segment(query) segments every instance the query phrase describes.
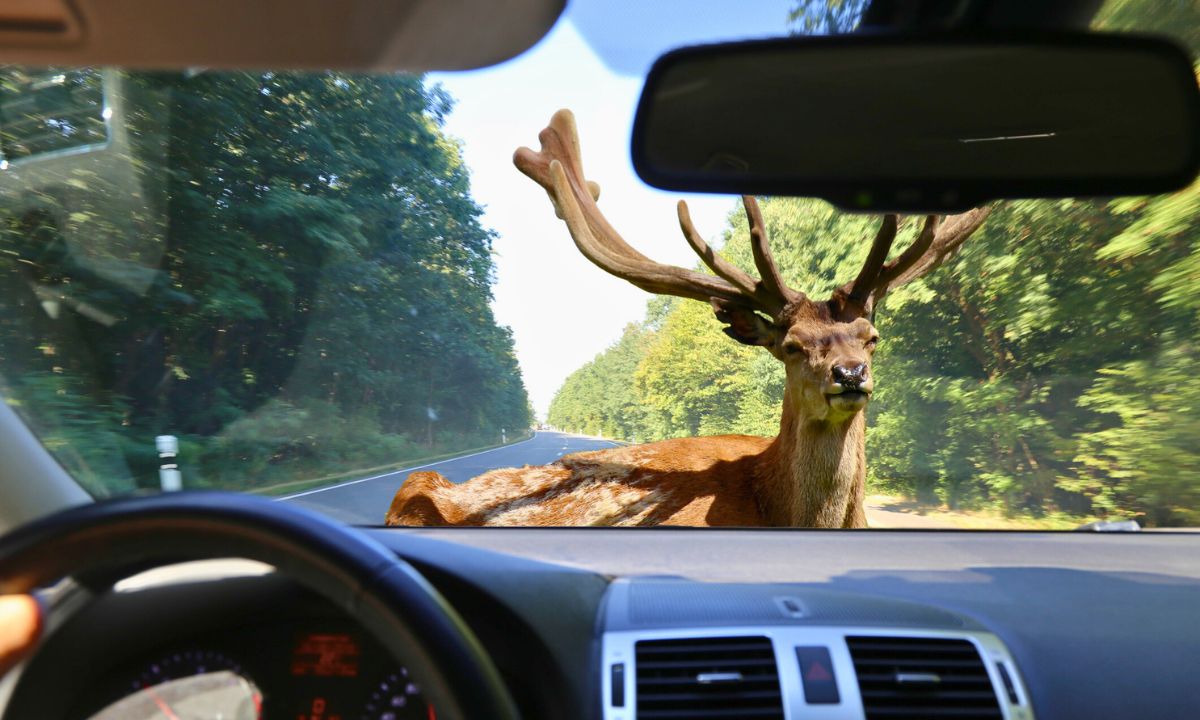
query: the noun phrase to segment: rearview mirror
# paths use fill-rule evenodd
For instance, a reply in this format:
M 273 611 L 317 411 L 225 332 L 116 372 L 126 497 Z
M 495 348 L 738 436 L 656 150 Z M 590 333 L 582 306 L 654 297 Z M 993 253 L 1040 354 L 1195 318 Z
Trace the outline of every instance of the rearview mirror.
M 1196 176 L 1199 160 L 1200 97 L 1190 57 L 1169 41 L 1124 35 L 1058 34 L 1000 38 L 848 36 L 773 40 L 684 48 L 660 57 L 649 74 L 634 121 L 633 158 L 637 173 L 650 185 L 669 190 L 821 197 L 849 211 L 950 212 L 998 198 L 1101 196 L 1160 193 L 1186 186 Z

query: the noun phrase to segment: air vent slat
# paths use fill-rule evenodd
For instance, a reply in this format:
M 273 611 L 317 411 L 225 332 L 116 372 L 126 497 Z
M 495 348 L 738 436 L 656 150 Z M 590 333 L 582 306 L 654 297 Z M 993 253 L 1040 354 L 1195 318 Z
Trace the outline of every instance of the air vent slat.
M 961 647 L 949 647 L 937 642 L 924 642 L 917 640 L 910 643 L 897 643 L 891 640 L 878 642 L 866 641 L 856 644 L 856 652 L 862 653 L 873 652 L 879 652 L 891 654 L 911 654 L 936 653 L 944 657 L 959 655 L 970 657 L 976 657 L 977 655 L 974 647 L 969 644 Z
M 915 706 L 903 708 L 880 708 L 868 710 L 867 719 L 880 718 L 901 718 L 905 720 L 914 720 L 920 718 L 941 718 L 962 719 L 966 720 L 976 718 L 1002 718 L 1000 711 L 981 708 L 964 708 L 937 706 Z
M 695 673 L 688 673 L 677 677 L 642 677 L 637 679 L 637 685 L 640 689 L 644 686 L 653 688 L 660 687 L 668 687 L 674 685 L 695 685 Z M 778 679 L 773 666 L 768 673 L 750 673 L 742 670 L 742 686 L 766 683 L 773 687 L 778 684 Z
M 765 667 L 774 665 L 774 660 L 748 659 L 717 657 L 707 657 L 697 660 L 682 660 L 657 658 L 651 661 L 638 661 L 639 668 L 647 669 L 694 668 L 702 668 L 719 665 L 723 667 Z
M 742 708 L 720 709 L 705 708 L 700 710 L 694 709 L 650 711 L 638 711 L 637 718 L 641 720 L 652 720 L 676 718 L 686 718 L 690 720 L 717 718 L 784 718 L 782 711 L 768 708 Z
M 980 665 L 978 658 L 970 659 L 947 659 L 939 658 L 931 662 L 930 657 L 872 657 L 860 658 L 856 656 L 855 661 L 856 666 L 860 664 L 866 667 L 871 667 L 877 665 L 907 667 L 927 667 L 934 665 L 939 668 L 957 668 L 974 669 Z
M 874 700 L 893 700 L 902 704 L 916 701 L 925 702 L 925 694 L 913 691 L 863 690 L 862 697 Z M 991 690 L 971 691 L 948 691 L 940 688 L 936 690 L 936 695 L 939 700 L 951 699 L 965 701 L 979 701 L 984 704 L 992 704 L 995 700 L 995 695 Z
M 975 675 L 956 676 L 941 673 L 939 685 L 943 687 L 950 686 L 961 687 L 965 685 L 977 685 L 981 687 L 991 688 L 992 686 L 989 679 Z M 857 673 L 860 685 L 866 685 L 874 683 L 891 683 L 895 681 L 895 672 L 864 672 Z
M 702 720 L 713 718 L 759 718 L 783 720 L 782 700 L 773 646 L 767 637 L 736 637 L 732 638 L 691 638 L 637 642 L 635 648 L 636 717 L 640 720 L 663 720 L 683 718 Z
M 990 718 L 1001 719 L 1002 715 L 995 691 L 979 653 L 971 641 L 955 639 L 877 637 L 846 637 L 854 665 L 867 719 L 917 720 L 921 718 Z
M 759 654 L 764 653 L 771 655 L 772 651 L 770 647 L 765 647 L 760 643 L 700 643 L 687 646 L 685 653 L 734 653 Z M 677 654 L 681 652 L 679 647 L 673 645 L 671 646 L 642 648 L 638 651 L 647 657 L 660 654 Z
M 863 671 L 858 673 L 858 683 L 887 683 L 894 682 L 896 675 L 894 668 L 871 667 L 873 668 L 863 668 Z M 942 685 L 953 684 L 966 684 L 977 683 L 991 686 L 991 681 L 985 676 L 980 677 L 975 674 L 957 674 L 941 673 Z
M 695 700 L 710 701 L 714 699 L 713 693 L 702 692 L 675 692 L 671 693 L 655 693 L 652 702 L 671 702 L 683 700 Z M 742 691 L 738 693 L 735 699 L 739 701 L 746 700 L 769 699 L 777 699 L 780 695 L 778 691 Z M 643 705 L 648 701 L 643 700 Z

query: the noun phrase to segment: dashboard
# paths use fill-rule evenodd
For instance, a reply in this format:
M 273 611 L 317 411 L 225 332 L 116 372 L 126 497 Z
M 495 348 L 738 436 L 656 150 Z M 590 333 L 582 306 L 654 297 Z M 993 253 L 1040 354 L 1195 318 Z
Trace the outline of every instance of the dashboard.
M 319 720 L 346 718 L 378 720 L 425 720 L 436 716 L 405 668 L 390 662 L 388 656 L 352 623 L 342 618 L 317 615 L 228 627 L 198 636 L 173 638 L 168 644 L 120 665 L 75 704 L 72 715 L 89 718 L 106 707 L 115 718 L 131 713 L 128 701 L 115 708 L 112 704 L 130 697 L 136 702 L 143 693 L 162 717 L 178 713 L 179 704 L 195 701 L 195 683 L 177 691 L 178 700 L 165 697 L 162 685 L 210 676 L 244 690 L 233 713 Z M 207 714 L 229 708 L 229 696 L 218 696 L 204 709 Z
M 763 718 L 990 717 L 1011 720 L 1069 717 L 1191 717 L 1200 701 L 1191 668 L 1200 667 L 1200 534 L 1125 534 L 865 531 L 490 529 L 368 530 L 422 572 L 466 620 L 492 657 L 526 718 Z M 264 719 L 437 718 L 401 664 L 391 660 L 345 609 L 334 607 L 274 573 L 163 582 L 92 598 L 52 633 L 15 685 L 3 718 L 81 719 L 161 681 L 225 671 L 258 692 Z M 23 704 L 32 697 L 51 698 L 54 706 Z M 89 678 L 89 682 L 63 685 L 63 678 Z
M 63 677 L 93 678 L 90 684 L 40 695 L 39 707 L 22 709 L 22 693 L 16 694 L 6 717 L 119 718 L 286 718 L 292 720 L 434 720 L 437 716 L 404 666 L 395 662 L 349 615 L 284 578 L 270 575 L 175 584 L 107 594 L 86 605 L 48 639 L 36 663 L 26 672 L 22 690 L 36 690 L 40 682 L 60 682 Z M 57 699 L 58 707 L 45 707 L 46 697 Z

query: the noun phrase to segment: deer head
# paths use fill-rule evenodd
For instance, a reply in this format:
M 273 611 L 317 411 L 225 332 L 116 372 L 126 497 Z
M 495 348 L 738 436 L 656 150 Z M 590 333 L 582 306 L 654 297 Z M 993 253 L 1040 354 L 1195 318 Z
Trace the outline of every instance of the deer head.
M 888 291 L 940 267 L 983 222 L 991 207 L 978 208 L 951 217 L 928 216 L 913 243 L 892 260 L 888 259 L 900 223 L 897 215 L 885 215 L 866 259 L 854 280 L 836 289 L 828 300 L 814 300 L 786 286 L 771 254 L 761 213 L 754 197 L 742 197 L 749 225 L 752 255 L 760 277 L 756 279 L 715 253 L 693 226 L 685 201 L 677 204 L 680 227 L 688 243 L 714 275 L 657 263 L 628 245 L 598 210 L 599 185 L 584 178 L 575 121 L 570 110 L 559 110 L 539 136 L 542 150 L 517 149 L 513 164 L 547 191 L 559 217 L 564 220 L 579 251 L 594 264 L 646 291 L 710 302 L 728 337 L 744 344 L 764 347 L 786 366 L 786 401 L 802 415 L 814 420 L 842 421 L 859 413 L 866 406 L 875 385 L 870 363 L 879 335 L 870 321 L 873 309 Z

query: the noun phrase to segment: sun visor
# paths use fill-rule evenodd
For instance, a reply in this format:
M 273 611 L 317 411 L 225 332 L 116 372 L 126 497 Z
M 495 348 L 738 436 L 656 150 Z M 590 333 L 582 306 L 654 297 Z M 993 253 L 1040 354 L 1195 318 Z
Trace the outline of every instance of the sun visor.
M 78 66 L 116 65 L 129 67 L 174 69 L 189 68 L 338 69 L 372 71 L 416 71 L 474 69 L 502 62 L 530 48 L 548 32 L 564 8 L 565 0 L 204 0 L 192 2 L 164 2 L 160 0 L 6 0 L 0 7 L 0 62 L 33 65 Z

